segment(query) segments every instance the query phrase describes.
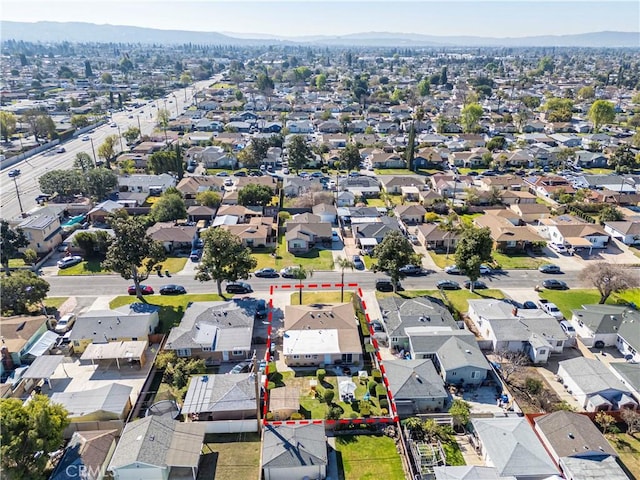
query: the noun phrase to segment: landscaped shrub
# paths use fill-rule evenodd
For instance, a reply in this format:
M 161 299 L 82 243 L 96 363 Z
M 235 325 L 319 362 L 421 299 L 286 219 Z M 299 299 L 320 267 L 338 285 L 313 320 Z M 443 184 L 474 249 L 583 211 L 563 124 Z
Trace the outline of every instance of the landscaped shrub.
M 325 418 L 328 420 L 338 420 L 344 411 L 339 407 L 338 406 L 334 406 L 334 407 L 329 408 L 326 414 Z
M 371 414 L 371 407 L 369 403 L 363 400 L 362 400 L 360 401 L 359 402 L 359 409 L 361 416 L 367 416 Z
M 389 402 L 387 398 L 381 398 L 379 402 L 381 408 L 386 409 L 388 409 L 389 405 Z
M 370 380 L 368 384 L 368 390 L 371 395 L 375 395 L 376 389 L 376 388 L 378 384 L 375 380 Z
M 374 380 L 379 383 L 383 382 L 382 381 L 382 375 L 381 371 L 377 369 L 373 369 L 371 375 Z
M 381 415 L 384 416 L 388 415 L 388 413 L 389 413 L 387 408 L 382 408 L 381 411 Z
M 351 419 L 355 419 L 358 418 L 358 414 L 354 412 L 353 412 L 349 414 L 349 418 Z
M 379 398 L 386 398 L 387 392 L 386 388 L 381 384 L 378 384 L 376 388 L 376 396 Z
M 291 413 L 290 420 L 302 420 L 305 418 L 304 415 L 298 412 Z
M 319 382 L 323 382 L 324 379 L 326 375 L 326 370 L 322 369 L 318 369 L 316 372 L 316 376 L 317 376 Z
M 530 394 L 535 395 L 539 393 L 542 389 L 542 382 L 539 380 L 531 377 L 527 377 L 525 380 L 525 385 L 526 389 Z
M 331 389 L 326 389 L 323 396 L 325 403 L 330 404 L 332 404 L 333 400 L 335 396 L 335 392 Z
M 268 421 L 273 421 L 274 419 L 274 414 L 271 412 L 267 412 L 265 419 Z

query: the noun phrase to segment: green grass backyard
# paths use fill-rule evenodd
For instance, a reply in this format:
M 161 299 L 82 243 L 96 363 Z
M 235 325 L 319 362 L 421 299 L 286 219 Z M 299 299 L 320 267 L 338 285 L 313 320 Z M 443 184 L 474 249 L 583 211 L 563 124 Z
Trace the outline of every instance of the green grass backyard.
M 378 207 L 387 208 L 387 204 L 386 203 L 383 199 L 379 198 L 370 198 L 366 199 L 366 205 L 370 207 Z
M 160 333 L 168 333 L 171 327 L 178 325 L 189 302 L 219 301 L 224 299 L 216 294 L 186 294 L 188 295 L 170 296 L 151 295 L 143 297 L 145 302 L 151 305 L 155 305 L 160 307 L 159 317 L 160 323 Z M 128 295 L 124 296 L 119 296 L 115 298 L 110 302 L 109 307 L 112 309 L 139 301 L 134 295 Z
M 287 252 L 285 237 L 281 236 L 278 243 L 277 252 L 275 256 L 270 252 L 253 253 L 254 258 L 258 261 L 257 269 L 269 267 L 279 270 L 288 266 L 301 266 L 306 269 L 322 271 L 326 271 L 333 270 L 333 256 L 331 250 L 319 249 L 314 249 L 307 253 L 295 255 Z
M 548 300 L 556 304 L 566 318 L 571 318 L 571 310 L 580 309 L 582 305 L 589 304 L 598 304 L 600 297 L 598 291 L 594 289 L 572 289 L 563 291 L 549 290 L 545 290 L 540 293 L 540 297 Z M 640 306 L 640 289 L 631 289 L 618 294 L 612 294 L 607 300 L 606 304 L 614 304 L 632 302 Z
M 28 266 L 25 263 L 23 258 L 13 258 L 9 259 L 9 268 L 19 268 Z
M 197 479 L 218 480 L 257 479 L 260 475 L 260 463 L 261 441 L 259 433 L 242 433 L 238 434 L 218 434 L 206 436 Z
M 385 436 L 354 435 L 336 437 L 335 442 L 339 465 L 342 465 L 340 478 L 344 480 L 375 480 L 379 479 L 392 480 L 405 480 L 405 475 L 401 459 L 393 439 Z
M 618 454 L 620 459 L 628 471 L 633 476 L 629 478 L 640 478 L 640 440 L 635 436 L 630 435 L 626 433 L 621 433 L 617 434 L 607 434 L 606 436 L 609 442 Z

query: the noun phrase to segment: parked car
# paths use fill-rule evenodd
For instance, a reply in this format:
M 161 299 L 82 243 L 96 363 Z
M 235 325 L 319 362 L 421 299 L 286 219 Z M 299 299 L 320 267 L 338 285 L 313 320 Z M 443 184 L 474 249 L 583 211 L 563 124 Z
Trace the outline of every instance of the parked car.
M 566 247 L 563 244 L 551 243 L 549 245 L 551 249 L 552 249 L 559 253 L 568 253 L 568 251 Z
M 70 330 L 73 326 L 75 322 L 76 316 L 73 314 L 66 314 L 58 320 L 54 329 L 55 332 L 60 334 L 65 333 Z
M 13 178 L 19 176 L 21 173 L 20 169 L 13 169 L 7 173 L 10 178 Z
M 576 332 L 574 328 L 569 321 L 565 320 L 561 320 L 563 321 L 560 321 L 560 326 L 562 330 L 566 333 L 568 337 L 572 337 L 571 338 L 576 336 Z
M 565 282 L 554 279 L 548 279 L 550 280 L 545 280 L 542 282 L 542 286 L 547 289 L 554 290 L 565 290 L 569 289 L 568 285 Z
M 332 230 L 332 242 L 339 242 L 341 239 L 339 234 L 336 230 Z
M 445 273 L 451 274 L 454 275 L 459 275 L 461 274 L 461 270 L 455 265 L 450 265 L 452 266 L 448 266 L 444 269 Z
M 254 275 L 259 278 L 276 278 L 280 276 L 278 272 L 275 269 L 271 268 L 263 268 L 254 272 Z
M 261 319 L 266 318 L 268 314 L 268 307 L 267 302 L 263 299 L 259 299 L 256 306 L 255 315 L 256 318 Z
M 247 177 L 247 173 L 244 171 L 239 171 L 232 174 L 236 177 Z
M 539 307 L 532 301 L 526 301 L 522 304 L 522 308 L 525 309 L 536 309 Z
M 377 279 L 375 285 L 376 290 L 383 292 L 392 292 L 393 290 L 393 284 L 391 280 L 389 279 Z M 402 287 L 399 281 L 397 285 L 397 290 L 400 291 L 402 290 Z
M 456 290 L 460 289 L 460 285 L 457 282 L 453 281 L 446 280 L 442 280 L 438 282 L 437 282 L 436 286 L 438 289 L 447 290 Z
M 233 186 L 234 184 L 232 179 L 230 178 L 226 178 L 224 182 L 224 186 L 229 187 Z
M 63 269 L 76 265 L 82 262 L 83 260 L 84 259 L 80 256 L 67 256 L 58 261 L 57 264 L 58 268 Z
M 399 271 L 401 274 L 409 276 L 416 276 L 423 275 L 425 272 L 421 266 L 409 264 L 400 268 Z
M 539 307 L 545 312 L 559 320 L 565 319 L 559 308 L 552 302 L 550 302 L 546 299 L 541 299 L 539 302 Z
M 280 275 L 284 278 L 300 279 L 299 277 L 300 272 L 300 268 L 298 267 L 289 266 L 284 268 L 280 271 Z M 303 278 L 306 278 L 306 274 L 305 277 Z
M 140 288 L 142 295 L 150 295 L 154 294 L 154 290 L 151 286 L 145 285 L 140 285 Z M 132 285 L 128 287 L 128 294 L 131 295 L 136 295 L 136 290 L 135 285 Z
M 196 262 L 200 260 L 201 254 L 202 253 L 201 250 L 197 249 L 193 249 L 190 254 L 190 260 L 194 262 Z
M 485 264 L 481 264 L 480 269 L 480 274 L 483 275 L 488 275 L 493 273 L 493 268 Z
M 223 171 L 216 173 L 216 176 L 219 177 L 227 177 L 230 175 L 227 172 Z
M 365 267 L 364 263 L 360 256 L 359 255 L 355 255 L 352 257 L 352 261 L 353 263 L 355 268 L 359 270 L 363 270 Z
M 419 241 L 418 236 L 410 234 L 412 235 L 408 235 L 408 238 L 411 243 L 415 245 L 419 245 Z
M 170 285 L 165 285 L 161 287 L 159 291 L 160 295 L 174 295 L 187 294 L 186 290 L 183 286 L 174 284 L 168 284 Z
M 249 372 L 251 366 L 251 362 L 245 361 L 234 366 L 229 373 L 232 374 L 236 374 L 245 373 Z
M 552 264 L 544 264 L 546 265 L 541 265 L 538 270 L 543 273 L 554 274 L 561 273 L 561 270 L 559 266 Z
M 248 283 L 242 282 L 231 282 L 226 285 L 226 293 L 237 294 L 244 294 L 253 292 L 252 287 Z
M 487 285 L 483 282 L 479 280 L 476 280 L 473 284 L 473 288 L 474 290 L 481 289 L 488 289 Z M 463 283 L 465 289 L 470 289 L 471 287 L 471 282 L 472 281 L 468 280 Z

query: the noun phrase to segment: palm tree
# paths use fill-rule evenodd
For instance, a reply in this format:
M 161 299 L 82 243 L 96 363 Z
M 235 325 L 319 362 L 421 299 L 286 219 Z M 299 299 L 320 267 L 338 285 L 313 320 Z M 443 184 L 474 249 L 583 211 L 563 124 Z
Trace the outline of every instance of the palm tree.
M 338 257 L 337 261 L 337 265 L 341 271 L 341 303 L 344 302 L 344 272 L 347 268 L 353 271 L 355 268 L 355 264 L 347 258 Z
M 313 275 L 313 269 L 306 269 L 301 265 L 297 266 L 299 267 L 294 268 L 292 273 L 294 278 L 299 281 L 299 304 L 302 305 L 302 299 L 303 285 L 301 281 L 307 278 L 311 278 Z
M 448 258 L 449 252 L 450 254 L 451 237 L 461 231 L 461 226 L 459 222 L 459 218 L 456 213 L 452 211 L 446 218 L 443 222 L 440 222 L 439 227 L 442 230 L 448 233 L 446 240 L 447 244 L 446 258 Z

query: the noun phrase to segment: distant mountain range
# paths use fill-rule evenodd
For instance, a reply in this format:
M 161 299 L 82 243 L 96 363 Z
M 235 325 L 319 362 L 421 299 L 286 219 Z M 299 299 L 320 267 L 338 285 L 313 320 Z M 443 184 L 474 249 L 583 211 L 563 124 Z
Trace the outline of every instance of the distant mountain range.
M 107 43 L 112 42 L 154 44 L 182 44 L 186 43 L 228 45 L 265 45 L 270 44 L 381 47 L 403 46 L 428 47 L 527 47 L 617 47 L 640 48 L 640 32 L 619 32 L 609 31 L 567 35 L 493 38 L 472 36 L 438 36 L 409 33 L 376 32 L 358 33 L 339 36 L 311 36 L 291 37 L 261 34 L 245 34 L 167 30 L 127 26 L 101 25 L 77 22 L 38 22 L 34 23 L 4 21 L 0 23 L 1 40 L 18 40 L 38 42 L 90 42 Z

